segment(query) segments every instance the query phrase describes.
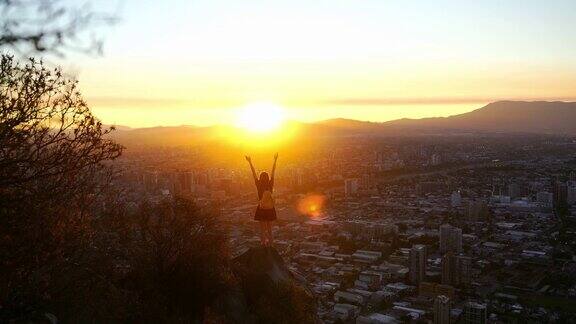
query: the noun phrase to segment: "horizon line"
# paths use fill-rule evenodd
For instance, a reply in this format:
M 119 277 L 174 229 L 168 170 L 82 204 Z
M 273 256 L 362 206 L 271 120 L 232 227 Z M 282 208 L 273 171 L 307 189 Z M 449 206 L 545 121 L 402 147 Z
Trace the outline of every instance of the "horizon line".
M 312 124 L 324 123 L 330 121 L 341 120 L 377 124 L 383 124 L 385 123 L 403 120 L 420 120 L 434 118 L 447 118 L 472 112 L 483 108 L 490 104 L 498 102 L 553 102 L 572 103 L 576 103 L 576 99 L 570 98 L 554 98 L 556 99 L 544 100 L 543 99 L 537 100 L 531 100 L 527 99 L 523 100 L 505 99 L 491 101 L 484 106 L 473 109 L 468 112 L 446 116 L 430 116 L 418 118 L 399 118 L 382 121 L 375 121 L 363 119 L 340 117 L 329 118 L 310 121 L 306 121 L 295 119 L 286 119 L 283 124 L 289 123 Z M 164 127 L 168 128 L 185 127 L 201 128 L 222 127 L 229 127 L 238 128 L 235 125 L 227 123 L 216 123 L 208 125 L 180 124 L 162 125 L 163 124 L 151 126 L 135 127 L 118 124 L 113 124 L 103 123 L 103 126 L 110 127 L 128 128 L 130 130 L 143 129 L 160 128 Z

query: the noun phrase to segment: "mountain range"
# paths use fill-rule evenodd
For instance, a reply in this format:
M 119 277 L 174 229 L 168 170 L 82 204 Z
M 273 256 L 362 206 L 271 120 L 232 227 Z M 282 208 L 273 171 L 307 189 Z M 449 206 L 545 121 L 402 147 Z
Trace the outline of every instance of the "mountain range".
M 546 101 L 497 101 L 470 112 L 446 117 L 440 117 L 416 119 L 402 119 L 385 122 L 371 122 L 346 119 L 333 119 L 312 123 L 291 122 L 299 127 L 303 136 L 329 137 L 366 135 L 385 136 L 398 136 L 478 132 L 483 133 L 512 133 L 576 135 L 576 102 Z M 221 133 L 214 130 L 230 127 L 226 126 L 197 127 L 193 126 L 177 126 L 171 127 L 131 128 L 119 126 L 112 136 L 121 143 L 128 146 L 134 144 L 157 145 L 181 145 L 216 140 Z

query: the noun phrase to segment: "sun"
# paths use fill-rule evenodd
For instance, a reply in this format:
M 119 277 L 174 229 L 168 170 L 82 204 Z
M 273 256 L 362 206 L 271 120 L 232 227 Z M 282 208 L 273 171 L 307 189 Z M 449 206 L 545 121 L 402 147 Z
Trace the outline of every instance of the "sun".
M 264 133 L 274 131 L 280 128 L 284 121 L 284 110 L 278 105 L 271 103 L 260 102 L 249 104 L 239 109 L 237 113 L 237 118 L 236 122 L 237 126 L 251 132 Z

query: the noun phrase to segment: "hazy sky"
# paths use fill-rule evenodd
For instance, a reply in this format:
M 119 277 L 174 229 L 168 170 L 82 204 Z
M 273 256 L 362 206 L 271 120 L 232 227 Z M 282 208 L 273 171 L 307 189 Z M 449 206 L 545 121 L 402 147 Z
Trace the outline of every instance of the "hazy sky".
M 124 0 L 120 5 L 121 23 L 105 32 L 105 55 L 100 58 L 73 56 L 66 63 L 78 72 L 83 92 L 97 115 L 106 123 L 136 126 L 196 124 L 203 125 L 232 121 L 234 108 L 258 101 L 273 102 L 284 107 L 290 119 L 313 120 L 340 117 L 379 121 L 408 117 L 442 116 L 469 111 L 496 99 L 576 99 L 576 0 L 532 1 L 527 0 L 471 1 L 301 0 L 242 0 L 148 1 Z

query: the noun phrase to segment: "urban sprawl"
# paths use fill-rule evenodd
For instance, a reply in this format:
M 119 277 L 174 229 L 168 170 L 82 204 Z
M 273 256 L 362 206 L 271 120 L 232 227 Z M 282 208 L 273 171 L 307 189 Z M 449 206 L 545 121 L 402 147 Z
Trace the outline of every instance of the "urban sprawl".
M 309 289 L 317 299 L 319 318 L 325 323 L 392 323 L 409 322 L 460 323 L 563 322 L 573 318 L 576 307 L 576 258 L 574 254 L 574 222 L 576 214 L 576 141 L 572 138 L 547 136 L 462 134 L 464 135 L 405 138 L 343 138 L 315 149 L 313 153 L 300 156 L 280 153 L 274 194 L 279 218 L 273 227 L 275 245 L 297 281 Z M 127 192 L 120 198 L 135 205 L 144 198 L 160 200 L 169 195 L 191 196 L 201 208 L 210 208 L 227 232 L 233 257 L 259 244 L 257 225 L 253 218 L 257 197 L 250 171 L 243 160 L 244 152 L 231 152 L 221 160 L 234 162 L 220 165 L 205 162 L 201 148 L 182 147 L 153 149 L 140 148 L 129 152 L 117 163 L 123 174 L 118 182 Z M 271 156 L 270 161 L 256 160 L 256 168 L 270 168 Z

